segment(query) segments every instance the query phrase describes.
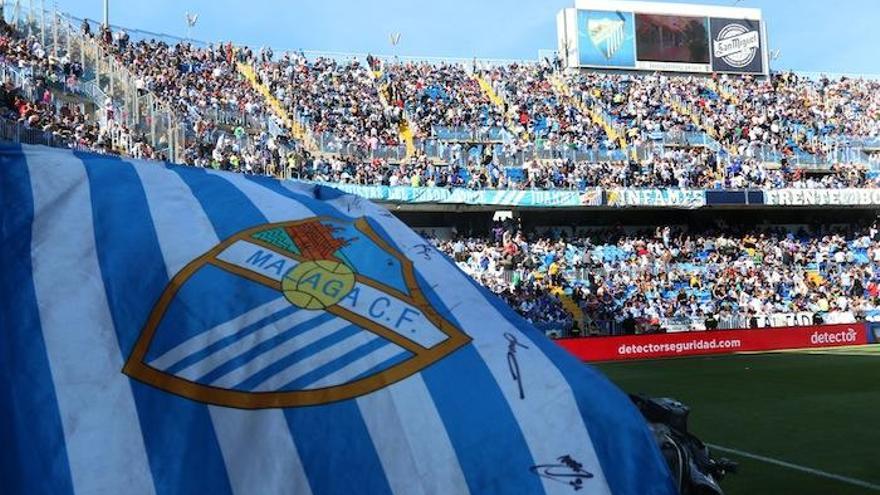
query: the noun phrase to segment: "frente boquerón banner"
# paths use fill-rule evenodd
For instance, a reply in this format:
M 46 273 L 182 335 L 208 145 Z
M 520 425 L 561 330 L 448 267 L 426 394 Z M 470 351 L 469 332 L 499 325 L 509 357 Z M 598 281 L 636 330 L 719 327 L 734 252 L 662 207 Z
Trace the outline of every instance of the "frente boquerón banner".
M 558 339 L 557 343 L 583 361 L 607 361 L 664 358 L 712 354 L 727 354 L 741 352 L 861 345 L 869 343 L 865 323 L 845 324 L 746 330 L 700 331 L 660 334 L 564 339 Z

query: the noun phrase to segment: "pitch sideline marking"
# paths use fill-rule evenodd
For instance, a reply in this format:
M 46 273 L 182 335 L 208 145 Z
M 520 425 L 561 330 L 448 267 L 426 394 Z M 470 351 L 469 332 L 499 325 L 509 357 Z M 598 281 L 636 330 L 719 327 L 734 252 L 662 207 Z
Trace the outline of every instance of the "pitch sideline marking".
M 823 471 L 760 455 L 754 454 L 736 449 L 724 447 L 707 443 L 706 445 L 713 449 L 723 452 L 768 463 L 818 476 L 869 489 L 875 491 L 880 491 L 880 485 L 857 479 L 843 476 Z

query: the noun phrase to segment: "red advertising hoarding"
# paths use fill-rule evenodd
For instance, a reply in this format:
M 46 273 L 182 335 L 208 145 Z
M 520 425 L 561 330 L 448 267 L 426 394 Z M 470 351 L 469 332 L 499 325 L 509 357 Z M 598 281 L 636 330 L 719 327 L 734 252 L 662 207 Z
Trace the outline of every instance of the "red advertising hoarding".
M 710 354 L 724 354 L 741 352 L 840 346 L 868 344 L 866 325 L 862 323 L 746 330 L 700 331 L 659 334 L 569 339 L 560 339 L 556 342 L 583 361 L 604 361 L 665 358 Z

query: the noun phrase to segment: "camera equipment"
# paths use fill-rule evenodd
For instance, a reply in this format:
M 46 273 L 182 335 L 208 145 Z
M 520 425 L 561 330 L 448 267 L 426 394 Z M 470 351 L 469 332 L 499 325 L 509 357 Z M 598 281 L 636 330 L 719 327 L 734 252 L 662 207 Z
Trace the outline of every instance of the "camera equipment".
M 712 458 L 706 445 L 688 431 L 687 421 L 690 409 L 678 400 L 667 398 L 650 398 L 643 395 L 630 395 L 631 399 L 639 409 L 648 422 L 657 443 L 672 472 L 681 495 L 724 495 L 719 483 L 727 473 L 736 473 L 737 463 L 725 458 Z

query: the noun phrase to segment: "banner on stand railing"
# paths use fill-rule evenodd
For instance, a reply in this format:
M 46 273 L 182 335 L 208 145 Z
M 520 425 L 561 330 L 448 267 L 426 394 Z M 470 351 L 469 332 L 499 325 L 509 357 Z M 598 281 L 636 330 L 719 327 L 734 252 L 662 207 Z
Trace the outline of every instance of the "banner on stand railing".
M 880 188 L 845 188 L 843 189 L 777 189 L 764 191 L 764 204 L 778 206 L 860 206 L 880 205 Z
M 574 190 L 501 190 L 429 187 L 385 186 L 370 186 L 349 184 L 323 183 L 347 193 L 357 195 L 373 201 L 394 203 L 490 205 L 514 207 L 567 207 L 600 206 L 602 201 L 601 188 L 590 188 L 582 191 Z
M 609 206 L 620 207 L 662 207 L 685 208 L 699 208 L 706 205 L 706 194 L 704 190 L 682 189 L 649 189 L 617 188 L 606 191 L 606 199 L 605 203 Z

